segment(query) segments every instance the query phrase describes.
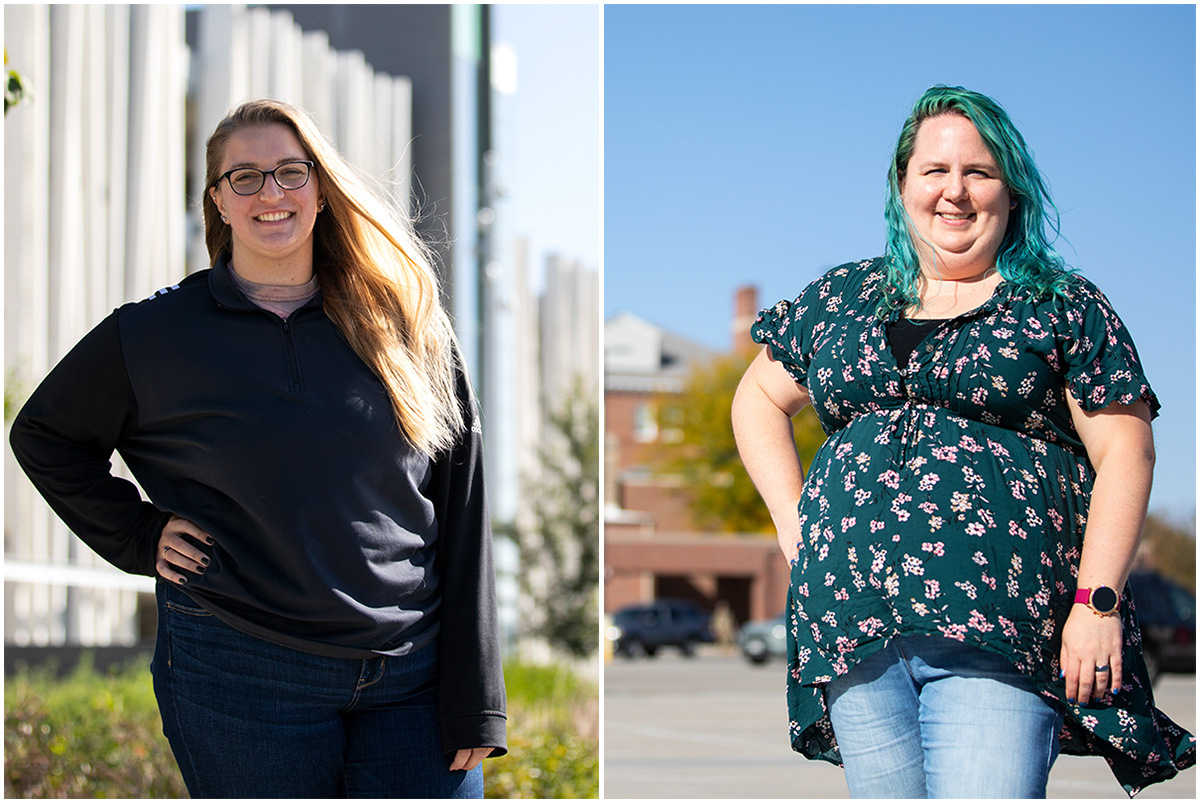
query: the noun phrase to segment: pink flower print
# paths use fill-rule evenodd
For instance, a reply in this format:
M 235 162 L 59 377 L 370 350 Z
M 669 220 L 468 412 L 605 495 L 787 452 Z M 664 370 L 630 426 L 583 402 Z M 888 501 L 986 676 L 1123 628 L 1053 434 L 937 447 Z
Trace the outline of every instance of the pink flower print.
M 926 542 L 922 544 L 922 551 L 930 552 L 939 557 L 944 555 L 944 542 L 939 541 L 935 543 Z
M 878 481 L 883 483 L 888 487 L 894 490 L 899 487 L 900 476 L 899 473 L 890 469 L 878 476 Z
M 848 384 L 852 384 L 854 381 L 854 366 L 847 364 L 843 366 L 843 380 Z
M 887 592 L 888 596 L 897 596 L 899 593 L 899 585 L 900 579 L 898 575 L 893 574 L 889 574 L 884 582 L 884 587 Z
M 851 639 L 845 636 L 839 636 L 836 641 L 836 645 L 839 653 L 843 654 L 853 652 L 857 645 L 857 639 Z
M 934 368 L 931 372 L 934 377 L 939 380 L 944 380 L 948 378 L 950 374 L 949 366 L 945 364 L 940 364 Z
M 945 637 L 951 638 L 964 643 L 967 630 L 966 626 L 961 624 L 951 624 L 949 625 L 938 625 L 937 628 Z
M 1026 507 L 1026 520 L 1030 527 L 1037 528 L 1044 522 L 1032 507 Z
M 1002 376 L 994 375 L 991 379 L 992 386 L 1001 393 L 1006 393 L 1008 389 L 1007 383 Z
M 929 610 L 925 603 L 912 600 L 912 609 L 920 616 L 928 616 Z
M 835 600 L 842 601 L 848 601 L 849 595 L 847 589 L 842 588 L 835 592 L 834 596 Z
M 986 557 L 982 552 L 978 551 L 973 554 L 972 560 L 978 565 L 982 566 L 988 564 L 988 561 Z
M 919 482 L 918 487 L 919 490 L 925 492 L 931 491 L 940 479 L 939 475 L 932 473 L 928 473 L 923 476 Z
M 827 587 L 831 587 L 836 581 L 836 577 L 831 573 L 827 572 L 824 579 L 824 585 Z
M 842 533 L 846 533 L 849 529 L 855 526 L 856 522 L 856 517 L 844 517 L 841 522 Z
M 966 532 L 970 535 L 980 537 L 984 535 L 986 531 L 983 525 L 977 522 L 972 522 L 966 526 Z
M 971 400 L 974 404 L 982 406 L 987 402 L 988 396 L 987 388 L 980 386 L 975 388 L 971 395 Z
M 1049 518 L 1056 531 L 1062 531 L 1063 517 L 1056 509 L 1051 508 L 1046 512 Z
M 845 475 L 844 482 L 844 491 L 848 493 L 854 490 L 856 485 L 856 474 L 854 471 L 850 471 Z
M 809 590 L 808 583 L 806 582 L 796 588 L 796 590 L 798 595 L 808 598 L 809 594 Z
M 972 583 L 959 581 L 954 583 L 954 585 L 964 592 L 968 597 L 968 598 L 973 600 L 977 599 L 977 589 Z
M 1019 351 L 1011 346 L 1003 346 L 998 349 L 999 354 L 1009 360 L 1016 360 L 1019 356 Z
M 860 488 L 855 491 L 854 496 L 856 506 L 861 506 L 868 502 L 871 497 L 871 493 L 865 489 Z
M 990 576 L 986 572 L 981 575 L 981 582 L 988 586 L 991 590 L 995 590 L 997 586 L 997 582 L 994 578 Z
M 1016 499 L 1024 501 L 1026 499 L 1024 491 L 1025 487 L 1021 481 L 1017 480 L 1010 483 L 1010 487 L 1011 495 Z
M 1013 536 L 1019 537 L 1023 540 L 1027 538 L 1026 532 L 1014 521 L 1010 521 L 1009 533 Z
M 936 600 L 940 594 L 940 585 L 939 581 L 931 579 L 924 580 L 926 598 L 930 600 Z
M 876 573 L 878 572 L 883 568 L 887 555 L 886 551 L 882 550 L 876 551 L 874 547 L 872 548 L 874 555 L 871 567 L 871 572 Z
M 951 502 L 951 508 L 953 512 L 959 513 L 963 513 L 971 509 L 970 498 L 966 493 L 956 491 L 952 493 Z
M 829 549 L 829 544 L 824 542 L 821 546 L 818 552 L 817 559 L 819 561 L 824 561 L 828 555 Z
M 837 627 L 837 619 L 835 613 L 832 611 L 827 611 L 821 618 L 820 620 L 831 627 Z
M 941 447 L 936 447 L 931 450 L 934 457 L 940 460 L 953 463 L 957 461 L 957 451 L 956 447 L 950 446 L 945 446 Z
M 1018 634 L 1017 628 L 1013 622 L 1002 616 L 998 616 L 998 620 L 1005 636 L 1011 638 L 1016 638 Z
M 992 631 L 994 627 L 981 613 L 976 610 L 972 610 L 970 618 L 968 622 L 969 626 L 984 633 Z
M 870 530 L 872 534 L 884 528 L 884 524 L 882 521 L 874 520 L 870 523 Z
M 919 509 L 928 514 L 934 513 L 938 511 L 938 505 L 931 500 L 927 499 L 918 505 Z
M 959 447 L 971 453 L 977 453 L 983 451 L 984 447 L 976 442 L 974 438 L 968 435 L 963 435 L 960 440 Z
M 981 342 L 975 354 L 975 358 L 980 361 L 990 361 L 991 357 L 991 353 L 986 344 Z
M 884 624 L 881 620 L 875 617 L 871 617 L 860 622 L 858 626 L 861 632 L 869 637 L 873 637 L 883 628 Z
M 944 523 L 944 519 L 939 516 L 931 516 L 929 520 L 930 530 L 931 533 L 936 532 L 941 528 Z
M 920 559 L 910 555 L 905 554 L 902 566 L 905 575 L 915 575 L 920 576 L 924 574 L 924 568 L 923 563 Z

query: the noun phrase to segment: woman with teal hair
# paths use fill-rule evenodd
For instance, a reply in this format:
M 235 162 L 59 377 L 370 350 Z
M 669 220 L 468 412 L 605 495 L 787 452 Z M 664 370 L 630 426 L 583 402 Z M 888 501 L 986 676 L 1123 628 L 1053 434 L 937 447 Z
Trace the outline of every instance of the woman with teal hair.
M 1154 463 L 1151 421 L 1159 407 L 1129 334 L 1101 291 L 1065 267 L 1046 233 L 1058 234 L 1057 212 L 1025 141 L 996 101 L 960 87 L 935 86 L 923 94 L 903 126 L 889 172 L 885 256 L 838 266 L 808 286 L 797 299 L 763 311 L 751 331 L 766 347 L 745 373 L 731 410 L 739 451 L 776 524 L 781 549 L 791 564 L 788 698 L 792 747 L 806 756 L 843 764 L 854 797 L 1044 797 L 1050 768 L 1059 753 L 1103 755 L 1129 795 L 1194 764 L 1195 740 L 1155 708 L 1127 580 L 1144 522 Z M 791 418 L 812 403 L 828 437 L 804 476 L 792 443 Z

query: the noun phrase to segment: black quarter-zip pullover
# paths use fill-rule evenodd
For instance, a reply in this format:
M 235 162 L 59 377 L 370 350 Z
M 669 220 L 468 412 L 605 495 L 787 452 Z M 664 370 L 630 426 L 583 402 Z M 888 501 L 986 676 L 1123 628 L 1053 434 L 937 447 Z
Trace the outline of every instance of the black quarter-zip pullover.
M 223 260 L 142 302 L 124 305 L 99 324 L 49 374 L 20 412 L 9 435 L 15 455 L 34 484 L 68 526 L 100 555 L 124 571 L 154 576 L 158 538 L 171 513 L 193 521 L 214 537 L 208 569 L 182 589 L 229 625 L 279 644 L 322 655 L 352 658 L 407 654 L 440 636 L 443 740 L 446 750 L 504 745 L 504 693 L 496 621 L 490 526 L 483 489 L 480 427 L 468 380 L 460 372 L 458 393 L 469 427 L 453 450 L 432 461 L 412 447 L 396 423 L 386 390 L 324 312 L 320 294 L 284 320 L 252 303 L 237 289 Z M 110 474 L 112 451 L 119 452 L 150 501 L 144 501 L 134 484 Z

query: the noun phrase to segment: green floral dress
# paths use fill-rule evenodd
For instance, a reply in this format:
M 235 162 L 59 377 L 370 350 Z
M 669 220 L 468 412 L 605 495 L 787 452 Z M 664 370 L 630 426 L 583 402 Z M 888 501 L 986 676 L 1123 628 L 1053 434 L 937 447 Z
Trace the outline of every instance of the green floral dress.
M 1141 369 L 1133 342 L 1101 291 L 1082 277 L 1069 276 L 1065 297 L 1040 297 L 1004 281 L 984 306 L 933 326 L 901 370 L 875 312 L 884 276 L 882 258 L 839 266 L 808 286 L 796 301 L 762 311 L 751 332 L 808 392 L 828 438 L 812 461 L 798 509 L 802 535 L 790 589 L 788 700 L 792 748 L 808 757 L 842 763 L 824 703 L 823 685 L 886 645 L 895 636 L 938 634 L 1004 655 L 1067 713 L 1060 740 L 1064 754 L 1101 754 L 1130 796 L 1194 763 L 1195 739 L 1155 709 L 1128 587 L 1120 607 L 1125 636 L 1123 688 L 1086 706 L 1068 705 L 1058 663 L 1060 629 L 1072 605 L 1094 471 L 1070 418 L 1065 392 L 1068 388 L 1086 411 L 1143 399 L 1156 415 L 1159 405 Z

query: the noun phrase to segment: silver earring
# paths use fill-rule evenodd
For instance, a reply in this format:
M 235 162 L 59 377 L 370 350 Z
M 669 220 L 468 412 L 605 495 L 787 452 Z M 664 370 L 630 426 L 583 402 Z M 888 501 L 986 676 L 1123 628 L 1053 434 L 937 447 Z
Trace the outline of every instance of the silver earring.
M 220 218 L 222 222 L 228 224 L 228 219 L 223 215 L 221 215 Z
M 318 209 L 318 212 L 323 212 L 325 208 L 325 203 L 321 203 Z

